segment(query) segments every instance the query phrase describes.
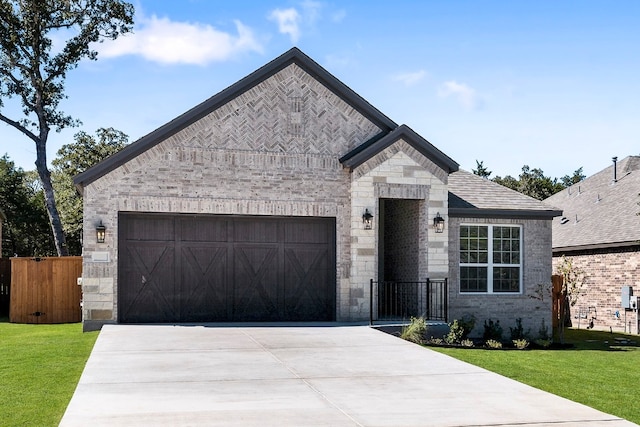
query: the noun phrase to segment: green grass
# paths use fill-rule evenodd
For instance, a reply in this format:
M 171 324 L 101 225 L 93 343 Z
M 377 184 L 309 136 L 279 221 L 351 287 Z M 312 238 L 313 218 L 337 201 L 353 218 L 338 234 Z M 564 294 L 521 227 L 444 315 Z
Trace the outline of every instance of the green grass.
M 82 333 L 82 324 L 36 325 L 12 324 L 3 319 L 0 322 L 0 426 L 57 426 L 61 419 L 74 391 L 98 334 L 97 332 Z
M 454 348 L 432 348 L 435 350 L 521 382 L 628 420 L 640 424 L 640 405 L 638 401 L 640 385 L 640 336 L 613 334 L 605 332 L 569 329 L 565 333 L 565 342 L 573 344 L 575 348 L 559 350 L 498 351 L 477 349 L 473 350 Z M 616 337 L 629 339 L 636 342 L 636 346 L 620 346 L 615 344 Z
M 566 342 L 574 344 L 575 348 L 562 350 L 545 350 L 507 351 L 449 348 L 433 348 L 440 352 L 569 399 L 640 424 L 640 407 L 637 396 L 640 385 L 640 346 L 612 346 L 615 337 L 629 338 L 640 345 L 640 337 L 587 330 L 567 330 L 565 336 Z M 82 324 L 41 325 L 11 324 L 0 318 L 0 426 L 57 426 L 70 400 L 98 334 L 97 332 L 82 333 Z

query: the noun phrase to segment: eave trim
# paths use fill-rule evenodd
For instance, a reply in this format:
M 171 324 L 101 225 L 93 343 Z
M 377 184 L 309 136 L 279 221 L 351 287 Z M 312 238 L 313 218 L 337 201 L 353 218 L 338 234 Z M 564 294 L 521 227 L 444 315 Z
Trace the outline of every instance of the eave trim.
M 377 136 L 364 143 L 342 157 L 338 160 L 346 167 L 353 170 L 396 142 L 401 139 L 405 141 L 409 144 L 424 156 L 432 161 L 447 173 L 451 173 L 459 170 L 459 165 L 453 160 L 414 131 L 409 126 L 403 124 L 384 136 Z
M 449 217 L 472 218 L 503 218 L 526 219 L 547 219 L 549 220 L 562 214 L 562 211 L 558 210 L 528 210 L 506 209 L 488 209 L 466 208 L 449 208 L 448 213 Z

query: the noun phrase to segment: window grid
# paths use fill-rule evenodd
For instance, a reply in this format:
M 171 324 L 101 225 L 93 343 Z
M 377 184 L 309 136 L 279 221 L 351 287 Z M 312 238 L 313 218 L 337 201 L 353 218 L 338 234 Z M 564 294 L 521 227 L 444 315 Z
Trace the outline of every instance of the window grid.
M 492 294 L 517 293 L 521 292 L 521 276 L 522 272 L 521 255 L 521 226 L 483 225 L 464 225 L 460 226 L 460 293 L 488 293 Z

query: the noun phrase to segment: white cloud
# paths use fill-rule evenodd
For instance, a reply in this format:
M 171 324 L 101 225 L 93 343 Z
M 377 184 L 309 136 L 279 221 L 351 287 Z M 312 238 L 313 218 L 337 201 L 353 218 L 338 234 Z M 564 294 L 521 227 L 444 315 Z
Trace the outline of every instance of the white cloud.
M 425 70 L 420 70 L 415 72 L 398 74 L 393 76 L 393 80 L 403 83 L 406 86 L 411 86 L 416 84 L 422 80 L 427 74 Z
M 120 37 L 114 41 L 106 41 L 96 47 L 102 57 L 116 57 L 126 55 L 139 55 L 148 60 L 165 64 L 173 64 L 178 63 L 202 65 L 226 60 L 239 53 L 251 51 L 258 52 L 263 52 L 261 44 L 257 41 L 251 29 L 243 24 L 239 20 L 234 21 L 237 33 L 236 35 L 216 29 L 212 26 L 198 23 L 176 22 L 166 18 L 159 18 L 154 15 L 149 18 L 138 18 L 139 25 L 134 28 L 134 32 Z
M 323 6 L 323 4 L 319 2 L 311 0 L 306 0 L 302 3 L 303 13 L 303 17 L 306 22 L 313 25 L 316 21 L 320 19 L 320 12 Z
M 288 34 L 294 44 L 299 40 L 300 34 L 300 25 L 301 17 L 297 10 L 293 8 L 289 8 L 287 9 L 276 9 L 271 12 L 269 16 L 270 20 L 277 22 L 278 26 L 279 32 L 283 34 Z
M 298 7 L 292 7 L 285 9 L 278 8 L 271 11 L 268 16 L 268 19 L 277 23 L 279 32 L 289 36 L 292 42 L 295 43 L 300 39 L 303 33 L 311 32 L 315 31 L 317 22 L 323 19 L 322 10 L 326 5 L 321 2 L 313 0 L 305 0 L 298 3 Z M 333 23 L 338 22 L 344 18 L 346 11 L 332 17 Z
M 460 83 L 453 81 L 448 81 L 442 84 L 438 90 L 438 95 L 443 98 L 447 98 L 452 96 L 466 109 L 471 110 L 480 108 L 482 105 L 482 100 L 474 89 L 463 83 Z

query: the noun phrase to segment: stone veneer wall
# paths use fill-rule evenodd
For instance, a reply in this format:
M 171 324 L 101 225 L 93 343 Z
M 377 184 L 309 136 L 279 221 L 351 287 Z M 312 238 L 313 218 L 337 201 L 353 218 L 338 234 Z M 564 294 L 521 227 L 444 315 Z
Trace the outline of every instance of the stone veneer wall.
M 535 298 L 537 287 L 541 284 L 550 289 L 551 285 L 552 266 L 551 221 L 534 219 L 497 219 L 463 218 L 456 217 L 449 220 L 449 245 L 451 262 L 449 272 L 449 320 L 459 319 L 465 316 L 476 316 L 476 326 L 471 336 L 482 336 L 484 321 L 490 319 L 494 321 L 499 320 L 503 330 L 503 338 L 509 339 L 510 327 L 516 327 L 515 318 L 521 318 L 525 333 L 528 329 L 533 338 L 537 338 L 543 319 L 550 335 L 552 331 L 552 310 L 550 297 L 541 301 Z M 522 225 L 523 233 L 523 294 L 460 294 L 459 271 L 459 246 L 460 224 L 489 224 Z
M 636 318 L 635 312 L 629 310 L 625 312 L 621 305 L 621 289 L 623 285 L 632 286 L 634 295 L 640 295 L 640 246 L 633 246 L 624 248 L 612 248 L 565 253 L 566 258 L 570 260 L 575 268 L 583 273 L 584 277 L 577 303 L 572 309 L 572 323 L 574 327 L 586 328 L 593 318 L 594 329 L 637 333 Z M 555 272 L 562 261 L 562 254 L 554 254 L 553 263 Z
M 379 133 L 380 129 L 298 67 L 293 64 L 196 122 L 88 185 L 84 189 L 84 236 L 95 235 L 95 227 L 101 220 L 106 227 L 106 243 L 96 244 L 95 239 L 85 238 L 83 249 L 83 316 L 85 330 L 95 329 L 106 323 L 115 323 L 117 319 L 118 211 L 210 214 L 335 217 L 336 221 L 337 294 L 338 320 L 360 320 L 369 316 L 361 310 L 359 300 L 351 300 L 351 228 L 361 229 L 361 212 L 355 214 L 360 222 L 354 224 L 350 196 L 351 177 L 338 160 L 345 153 Z
M 423 200 L 420 206 L 418 272 L 420 278 L 443 278 L 447 276 L 449 267 L 449 257 L 447 233 L 437 234 L 430 225 L 433 217 L 439 212 L 446 220 L 448 211 L 448 174 L 417 151 L 405 141 L 400 140 L 352 171 L 351 194 L 351 269 L 349 277 L 349 285 L 341 288 L 349 293 L 342 297 L 348 299 L 350 304 L 339 307 L 350 311 L 339 313 L 341 318 L 368 319 L 370 294 L 369 283 L 371 279 L 378 280 L 378 261 L 379 257 L 377 239 L 379 232 L 379 198 Z M 362 217 L 366 208 L 374 214 L 374 226 L 372 230 L 363 230 Z

